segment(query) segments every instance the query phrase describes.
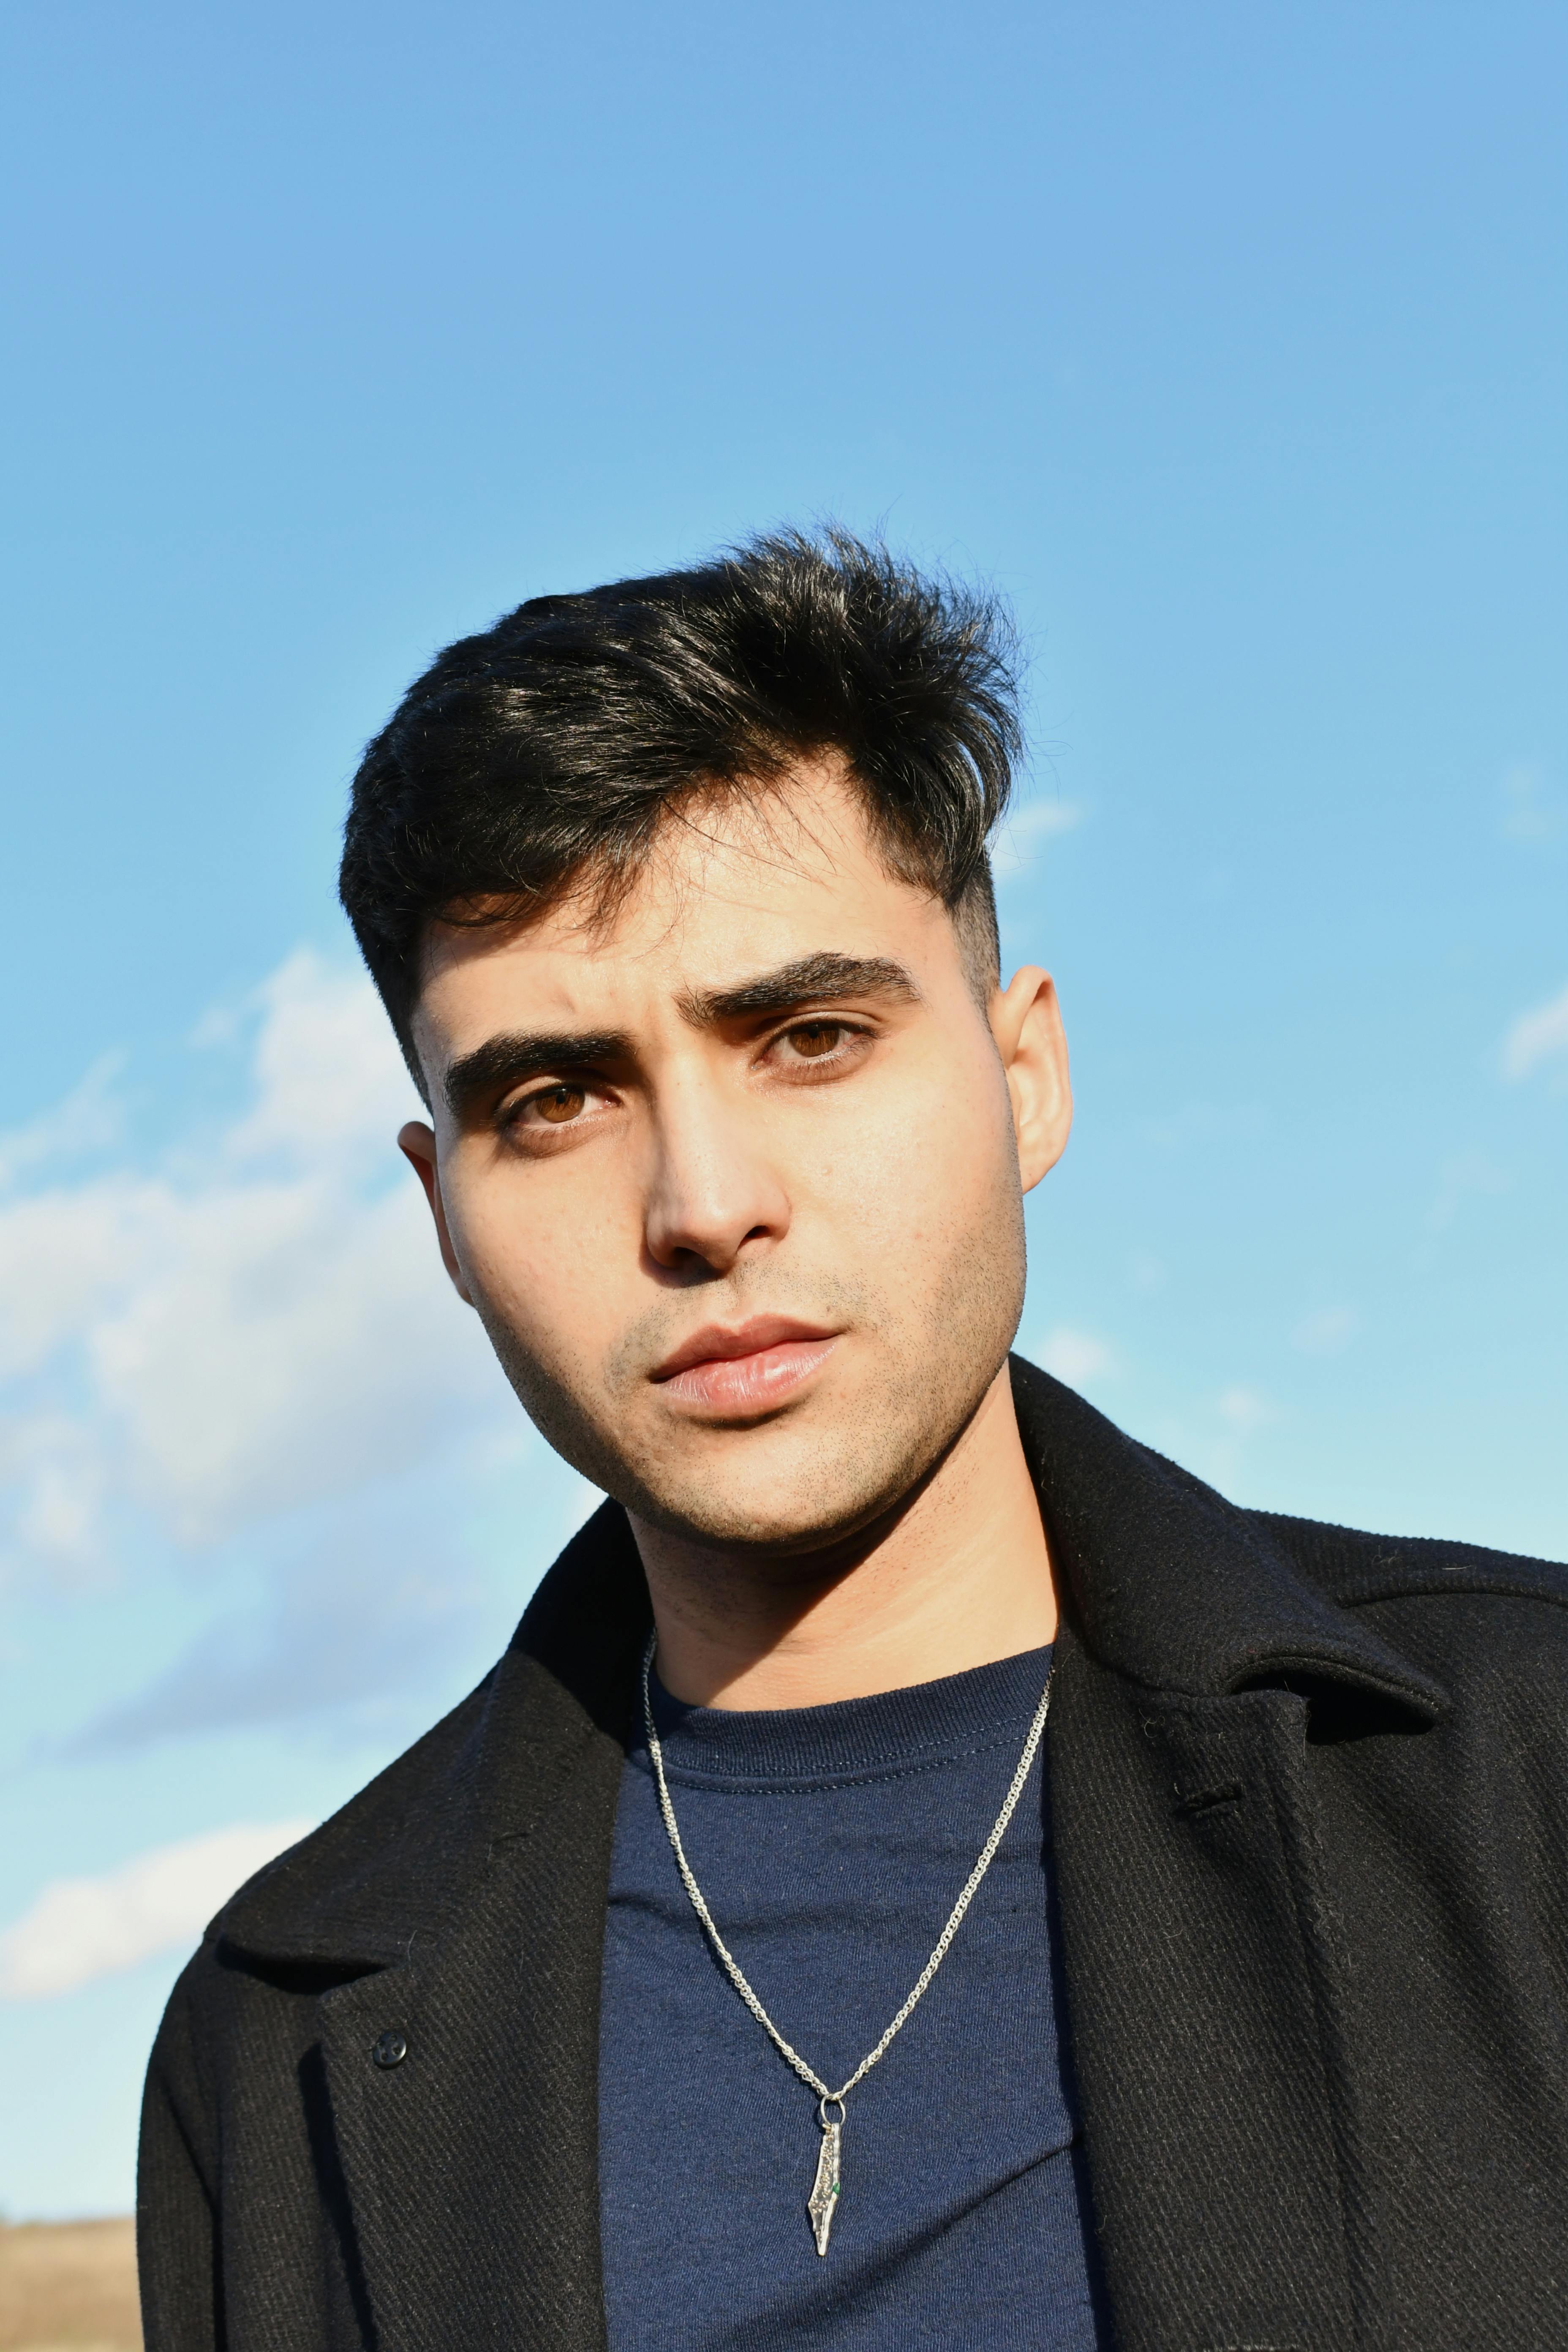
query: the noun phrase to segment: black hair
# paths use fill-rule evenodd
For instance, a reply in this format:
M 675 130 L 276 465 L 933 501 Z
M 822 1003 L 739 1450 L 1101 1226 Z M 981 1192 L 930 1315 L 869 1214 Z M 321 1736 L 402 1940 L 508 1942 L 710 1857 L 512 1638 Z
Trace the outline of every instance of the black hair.
M 997 979 L 998 942 L 986 842 L 1007 805 L 1019 746 L 1014 631 L 994 597 L 912 568 L 837 527 L 816 534 L 772 532 L 691 569 L 526 602 L 486 632 L 455 642 L 418 677 L 364 754 L 353 782 L 340 879 L 341 899 L 416 1079 L 410 1030 L 428 923 L 516 921 L 588 883 L 604 912 L 630 887 L 663 821 L 683 800 L 778 781 L 799 758 L 837 752 L 890 871 L 941 898 L 953 917 L 972 982 L 984 1000 Z

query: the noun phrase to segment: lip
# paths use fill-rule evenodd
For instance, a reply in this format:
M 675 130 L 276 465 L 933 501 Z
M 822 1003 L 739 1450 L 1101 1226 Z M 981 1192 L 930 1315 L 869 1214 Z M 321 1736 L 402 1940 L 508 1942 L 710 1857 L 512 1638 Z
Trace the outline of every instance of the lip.
M 708 1326 L 694 1334 L 658 1366 L 650 1377 L 669 1400 L 731 1415 L 754 1414 L 786 1398 L 801 1386 L 831 1350 L 840 1333 L 795 1318 L 766 1315 L 732 1327 Z

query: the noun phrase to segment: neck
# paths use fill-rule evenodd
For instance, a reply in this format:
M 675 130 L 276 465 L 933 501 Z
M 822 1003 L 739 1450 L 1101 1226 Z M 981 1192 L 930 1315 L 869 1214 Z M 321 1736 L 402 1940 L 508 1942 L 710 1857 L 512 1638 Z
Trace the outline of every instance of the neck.
M 1016 1423 L 1005 1365 L 963 1433 L 915 1498 L 854 1549 L 778 1560 L 707 1549 L 634 1517 L 633 1524 L 650 1591 L 658 1635 L 658 1671 L 667 1689 L 685 1703 L 742 1709 L 802 1707 L 868 1696 L 955 1674 L 1052 1642 L 1057 1612 L 1047 1539 Z

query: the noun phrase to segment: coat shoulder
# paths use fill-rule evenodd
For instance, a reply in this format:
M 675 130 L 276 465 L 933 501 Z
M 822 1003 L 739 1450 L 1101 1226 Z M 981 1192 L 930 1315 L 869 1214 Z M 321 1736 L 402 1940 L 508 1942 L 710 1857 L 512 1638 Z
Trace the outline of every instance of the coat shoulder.
M 1388 1536 L 1261 1511 L 1248 1511 L 1244 1516 L 1327 1598 L 1346 1611 L 1363 1612 L 1387 1634 L 1413 1639 L 1445 1680 L 1465 1682 L 1474 1672 L 1513 1664 L 1529 1676 L 1558 1676 L 1568 1669 L 1568 1564 L 1461 1542 Z
M 1249 1510 L 1246 1519 L 1290 1554 L 1295 1565 L 1330 1597 L 1347 1606 L 1398 1598 L 1468 1593 L 1568 1604 L 1568 1564 L 1461 1542 L 1389 1536 L 1260 1510 Z
M 243 1948 L 258 1939 L 262 1948 L 274 1940 L 285 1918 L 309 1941 L 307 1921 L 315 1906 L 325 1898 L 341 1907 L 358 1878 L 372 1875 L 382 1857 L 405 1850 L 410 1835 L 445 1790 L 462 1784 L 481 1731 L 486 1708 L 500 1669 L 493 1667 L 476 1688 L 305 1837 L 267 1864 L 231 1895 L 207 1927 L 207 1945 L 222 1938 Z
M 608 1672 L 641 1624 L 624 1591 L 624 1517 L 606 1506 L 579 1532 L 542 1581 L 507 1652 L 473 1691 L 310 1835 L 268 1864 L 231 1897 L 208 1927 L 208 1945 L 250 1959 L 353 1968 L 388 1964 L 413 1935 L 435 1929 L 450 1894 L 474 1877 L 493 1841 L 525 1832 L 562 1773 L 611 1711 L 597 1683 L 626 1678 Z

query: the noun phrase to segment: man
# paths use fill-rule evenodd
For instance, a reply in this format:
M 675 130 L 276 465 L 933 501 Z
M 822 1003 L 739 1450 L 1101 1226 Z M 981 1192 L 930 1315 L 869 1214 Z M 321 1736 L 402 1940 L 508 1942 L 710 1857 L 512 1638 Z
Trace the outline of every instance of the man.
M 1390 1540 L 1237 1509 L 1009 1353 L 1024 1296 L 1023 1197 L 1062 1152 L 1070 1116 L 1066 1053 L 1051 981 L 1030 965 L 1002 986 L 986 855 L 1017 745 L 1005 638 L 994 611 L 846 539 L 776 537 L 699 570 L 536 602 L 440 656 L 364 757 L 346 834 L 342 897 L 430 1113 L 399 1139 L 427 1191 L 443 1258 L 540 1430 L 609 1498 L 550 1572 L 487 1683 L 347 1808 L 233 1898 L 175 1990 L 151 2067 L 142 2141 L 142 2248 L 149 2352 L 914 2347 L 1188 2352 L 1548 2347 L 1568 2335 L 1568 1718 L 1563 1570 L 1468 1547 Z

